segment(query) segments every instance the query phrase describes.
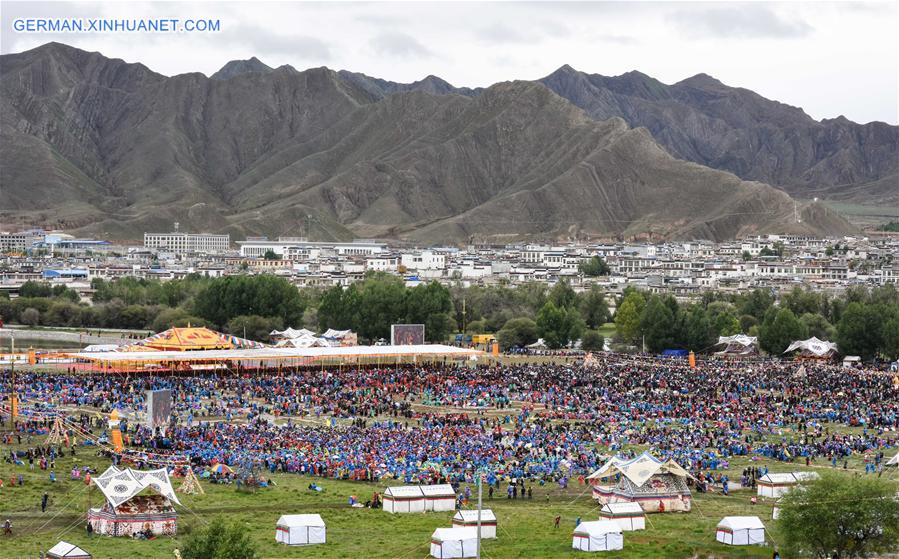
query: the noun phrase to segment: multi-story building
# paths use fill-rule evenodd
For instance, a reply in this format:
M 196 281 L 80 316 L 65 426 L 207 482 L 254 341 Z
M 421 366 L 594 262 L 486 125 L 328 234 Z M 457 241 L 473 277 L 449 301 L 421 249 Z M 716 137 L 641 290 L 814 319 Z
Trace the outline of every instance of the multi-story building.
M 170 233 L 144 233 L 144 246 L 149 249 L 179 254 L 202 253 L 218 253 L 227 252 L 230 248 L 230 236 L 226 234 L 190 233 L 174 232 Z

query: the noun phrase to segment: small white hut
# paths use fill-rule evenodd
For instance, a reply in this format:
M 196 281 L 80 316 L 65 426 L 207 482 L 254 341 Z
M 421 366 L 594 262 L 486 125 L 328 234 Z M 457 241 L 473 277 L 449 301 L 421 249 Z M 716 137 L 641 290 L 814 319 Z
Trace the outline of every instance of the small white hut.
M 420 487 L 421 491 L 424 496 L 424 506 L 426 511 L 450 511 L 455 510 L 456 493 L 450 484 L 438 484 L 436 485 L 424 485 Z
M 477 549 L 477 533 L 476 529 L 465 527 L 454 527 L 452 528 L 437 528 L 431 536 L 430 555 L 438 559 L 446 559 L 476 557 Z
M 383 510 L 390 513 L 402 513 L 425 512 L 425 498 L 420 486 L 394 486 L 386 488 L 383 494 Z
M 608 520 L 616 522 L 623 531 L 628 531 L 641 530 L 645 529 L 645 514 L 641 506 L 635 502 L 623 502 L 619 503 L 607 503 L 602 506 L 599 515 L 601 520 Z
M 593 521 L 581 522 L 575 529 L 573 533 L 572 547 L 577 550 L 582 551 L 594 552 L 618 550 L 623 549 L 623 537 L 620 526 L 615 522 L 606 520 Z
M 496 517 L 491 509 L 481 509 L 481 535 L 482 539 L 491 539 L 496 538 L 497 521 Z M 478 519 L 478 510 L 457 510 L 452 520 L 453 527 L 469 527 L 477 529 Z
M 326 543 L 326 525 L 319 514 L 296 514 L 294 515 L 282 515 L 277 521 L 275 538 L 277 542 L 289 545 L 303 545 L 322 544 Z
M 765 542 L 765 528 L 761 520 L 756 516 L 729 516 L 723 518 L 718 524 L 716 530 L 716 540 L 727 545 L 763 545 Z
M 801 483 L 813 480 L 818 479 L 819 475 L 815 472 L 794 472 L 790 473 L 768 473 L 761 477 L 757 482 L 757 495 L 761 497 L 772 498 L 779 498 L 786 494 Z

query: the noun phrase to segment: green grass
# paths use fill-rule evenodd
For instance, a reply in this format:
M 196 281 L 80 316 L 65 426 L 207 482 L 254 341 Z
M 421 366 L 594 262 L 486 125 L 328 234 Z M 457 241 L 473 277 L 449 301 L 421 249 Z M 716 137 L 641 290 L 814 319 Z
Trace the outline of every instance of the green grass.
M 66 457 L 57 462 L 58 483 L 50 484 L 47 473 L 2 463 L 0 474 L 8 484 L 0 491 L 0 521 L 10 518 L 14 524 L 14 538 L 0 538 L 0 558 L 33 558 L 62 539 L 80 545 L 100 558 L 170 559 L 186 535 L 218 515 L 243 525 L 257 544 L 262 558 L 302 557 L 329 558 L 422 558 L 428 555 L 430 536 L 435 528 L 451 525 L 452 512 L 403 515 L 392 515 L 379 510 L 349 508 L 347 501 L 352 494 L 364 501 L 386 485 L 315 479 L 326 490 L 320 494 L 306 489 L 312 478 L 291 474 L 275 474 L 276 487 L 250 494 L 237 492 L 233 486 L 202 483 L 207 494 L 199 496 L 182 496 L 178 537 L 144 541 L 96 536 L 88 537 L 84 529 L 83 516 L 90 502 L 97 507 L 103 498 L 95 488 L 89 495 L 83 483 L 67 480 L 74 459 Z M 575 482 L 564 492 L 556 484 L 542 488 L 534 484 L 534 500 L 496 498 L 490 502 L 485 491 L 485 507 L 493 508 L 499 520 L 498 539 L 484 541 L 484 558 L 545 558 L 582 556 L 571 549 L 571 531 L 577 518 L 596 520 L 599 512 L 587 489 Z M 771 519 L 772 503 L 763 501 L 754 506 L 749 503 L 753 492 L 740 489 L 727 498 L 719 495 L 695 495 L 693 513 L 648 515 L 647 531 L 625 532 L 625 550 L 602 555 L 617 558 L 696 557 L 770 558 L 772 547 L 728 547 L 714 542 L 714 526 L 725 515 L 757 515 L 764 521 L 775 541 L 780 538 Z M 306 548 L 281 546 L 274 541 L 274 526 L 279 515 L 294 513 L 320 513 L 328 525 L 328 544 Z M 78 464 L 88 463 L 102 470 L 109 464 L 83 450 L 76 459 Z M 803 470 L 805 465 L 765 462 L 775 471 Z M 40 497 L 45 490 L 51 495 L 48 513 L 39 513 Z M 746 460 L 732 462 L 730 477 L 738 479 Z M 24 487 L 10 487 L 8 482 L 20 472 L 27 480 Z M 554 516 L 562 515 L 561 529 L 553 529 Z

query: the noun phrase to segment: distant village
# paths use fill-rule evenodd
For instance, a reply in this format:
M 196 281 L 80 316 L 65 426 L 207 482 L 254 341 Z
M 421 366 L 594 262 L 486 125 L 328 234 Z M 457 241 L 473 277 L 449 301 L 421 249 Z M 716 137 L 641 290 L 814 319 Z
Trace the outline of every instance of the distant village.
M 780 293 L 797 285 L 836 294 L 853 285 L 879 285 L 899 282 L 899 235 L 891 234 L 823 239 L 783 235 L 759 235 L 732 242 L 592 243 L 483 245 L 418 247 L 378 240 L 355 240 L 348 242 L 311 241 L 300 237 L 282 237 L 274 240 L 257 236 L 233 242 L 228 235 L 178 232 L 145 234 L 143 245 L 125 245 L 103 240 L 80 239 L 61 232 L 32 230 L 0 234 L 0 288 L 13 296 L 24 282 L 38 280 L 64 285 L 89 296 L 92 278 L 112 279 L 123 277 L 174 279 L 194 274 L 216 277 L 231 274 L 275 274 L 286 278 L 298 287 L 329 287 L 354 283 L 372 271 L 398 274 L 410 286 L 435 280 L 446 285 L 514 285 L 535 281 L 553 284 L 563 279 L 577 290 L 598 284 L 611 293 L 619 293 L 627 286 L 673 296 L 683 301 L 701 297 L 705 291 L 739 291 L 764 287 Z

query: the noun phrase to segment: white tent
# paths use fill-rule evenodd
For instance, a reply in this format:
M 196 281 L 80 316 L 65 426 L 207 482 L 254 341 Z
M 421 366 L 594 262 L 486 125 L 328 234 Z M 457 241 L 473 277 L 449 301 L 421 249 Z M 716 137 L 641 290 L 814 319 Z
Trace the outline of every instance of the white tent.
M 276 541 L 289 545 L 301 545 L 322 544 L 326 543 L 326 525 L 319 514 L 296 514 L 294 515 L 283 515 L 278 519 L 276 529 Z
M 753 337 L 741 334 L 730 336 L 719 336 L 716 346 L 722 348 L 715 354 L 722 355 L 751 355 L 758 352 L 758 348 L 757 337 Z
M 451 485 L 447 484 L 439 484 L 437 485 L 424 485 L 420 487 L 421 491 L 424 496 L 424 506 L 426 511 L 450 511 L 455 510 L 455 506 L 456 494 Z
M 791 473 L 768 473 L 761 477 L 757 482 L 757 495 L 762 497 L 773 498 L 778 498 L 787 493 L 801 483 L 807 481 L 818 479 L 819 475 L 815 472 L 795 472 Z
M 783 353 L 799 352 L 799 355 L 814 358 L 829 358 L 838 354 L 838 349 L 836 344 L 831 342 L 821 340 L 813 336 L 806 340 L 793 341 Z
M 899 467 L 899 453 L 895 455 L 889 460 L 885 463 L 885 466 L 895 466 Z
M 420 486 L 394 486 L 385 488 L 383 496 L 383 510 L 392 513 L 400 513 L 425 512 L 425 498 Z
M 116 507 L 130 500 L 146 489 L 149 488 L 176 504 L 181 504 L 171 484 L 167 470 L 163 468 L 143 471 L 130 469 L 121 470 L 111 465 L 100 476 L 93 478 L 93 482 L 98 488 L 112 507 Z
M 270 337 L 284 339 L 292 339 L 305 336 L 315 336 L 315 333 L 305 328 L 299 329 L 294 329 L 290 327 L 282 331 L 273 330 L 270 334 Z
M 53 559 L 89 559 L 92 557 L 90 553 L 75 545 L 64 541 L 60 541 L 47 552 L 47 557 Z
M 482 539 L 491 539 L 496 538 L 497 519 L 491 509 L 481 509 L 481 535 Z M 453 527 L 469 527 L 477 529 L 478 515 L 478 510 L 458 510 L 452 520 Z
M 619 503 L 608 503 L 603 505 L 599 513 L 600 519 L 613 521 L 617 523 L 622 531 L 626 531 L 641 530 L 645 529 L 645 513 L 639 503 L 635 502 L 623 502 Z
M 434 532 L 431 537 L 430 555 L 438 559 L 445 559 L 475 557 L 477 550 L 477 533 L 476 529 L 467 527 L 455 527 L 451 528 L 437 528 Z
M 637 502 L 645 512 L 690 512 L 692 504 L 692 497 L 686 481 L 691 475 L 672 459 L 665 461 L 656 458 L 647 452 L 628 460 L 614 456 L 586 479 L 593 487 L 593 498 L 602 504 L 621 502 Z
M 716 530 L 716 541 L 730 545 L 744 545 L 765 544 L 765 528 L 761 520 L 755 516 L 729 516 L 723 518 L 718 524 Z
M 623 536 L 621 533 L 621 529 L 617 523 L 609 520 L 593 521 L 581 522 L 575 529 L 573 533 L 572 547 L 577 550 L 593 552 L 617 550 L 623 549 Z

